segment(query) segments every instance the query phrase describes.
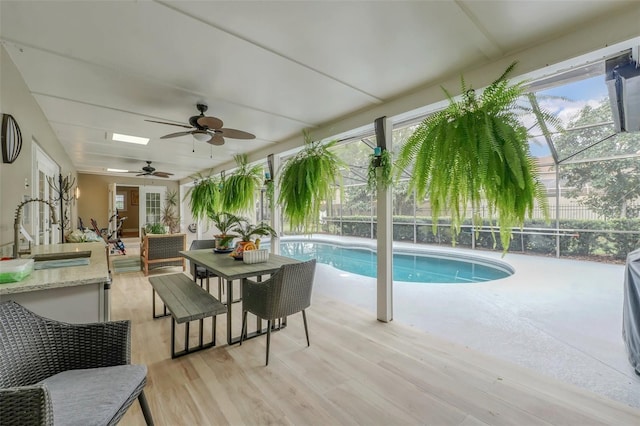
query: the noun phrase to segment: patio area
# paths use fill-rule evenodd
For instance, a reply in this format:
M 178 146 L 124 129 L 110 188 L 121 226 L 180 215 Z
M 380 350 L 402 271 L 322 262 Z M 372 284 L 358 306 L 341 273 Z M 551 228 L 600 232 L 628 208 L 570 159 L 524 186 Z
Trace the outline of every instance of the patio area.
M 502 259 L 515 268 L 515 274 L 505 279 L 478 284 L 423 284 L 395 282 L 393 296 L 395 321 L 487 354 L 531 369 L 540 373 L 584 388 L 634 407 L 640 407 L 640 379 L 629 364 L 622 337 L 622 320 L 624 265 L 618 265 L 532 256 L 510 253 L 502 258 L 500 253 L 472 251 L 476 255 Z M 359 306 L 375 314 L 375 279 L 352 274 L 318 263 L 315 291 L 327 295 L 339 295 L 343 302 Z M 414 251 L 432 247 L 416 246 L 412 244 L 394 243 L 395 248 L 409 248 Z M 375 244 L 374 240 L 339 238 L 343 241 Z M 340 237 L 318 236 L 313 239 L 333 241 Z M 453 250 L 470 252 L 470 250 L 441 247 L 443 251 Z
M 140 271 L 115 274 L 112 289 L 112 319 L 132 319 L 132 361 L 147 364 L 149 371 L 146 393 L 157 424 L 506 424 L 637 424 L 640 381 L 627 363 L 620 334 L 621 283 L 623 267 L 575 262 L 571 281 L 558 279 L 567 272 L 566 261 L 511 255 L 505 257 L 518 271 L 512 278 L 491 283 L 466 285 L 395 284 L 395 320 L 386 325 L 375 320 L 374 279 L 346 274 L 326 265 L 318 264 L 309 320 L 312 345 L 306 348 L 301 318 L 292 318 L 286 331 L 273 334 L 270 367 L 264 367 L 265 338 L 248 341 L 243 345 L 221 346 L 174 360 L 170 359 L 169 321 L 151 318 L 150 284 Z M 138 405 L 132 406 L 121 424 L 132 425 L 143 424 Z M 127 256 L 114 256 L 111 260 L 137 257 L 135 242 L 127 243 Z M 224 340 L 225 317 L 219 317 L 218 338 Z M 179 272 L 181 268 L 167 268 L 152 275 Z M 534 279 L 543 270 L 554 278 Z M 584 285 L 577 277 L 590 276 Z M 235 325 L 238 332 L 240 324 L 238 310 Z M 205 333 L 210 331 L 210 323 L 205 321 Z

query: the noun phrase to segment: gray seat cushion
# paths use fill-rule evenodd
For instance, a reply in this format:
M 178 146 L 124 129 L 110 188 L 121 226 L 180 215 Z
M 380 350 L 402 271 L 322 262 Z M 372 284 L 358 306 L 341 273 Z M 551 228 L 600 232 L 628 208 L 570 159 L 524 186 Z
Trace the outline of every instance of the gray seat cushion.
M 52 400 L 54 425 L 76 425 L 80 426 L 105 425 L 112 419 L 146 377 L 147 369 L 145 365 L 123 365 L 89 369 L 71 370 L 60 373 L 41 381 L 48 389 Z

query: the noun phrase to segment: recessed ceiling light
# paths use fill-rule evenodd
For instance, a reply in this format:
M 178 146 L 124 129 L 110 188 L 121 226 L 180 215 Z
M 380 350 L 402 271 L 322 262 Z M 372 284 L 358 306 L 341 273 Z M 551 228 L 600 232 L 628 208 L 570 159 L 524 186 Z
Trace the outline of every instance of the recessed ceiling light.
M 124 173 L 128 172 L 128 170 L 118 169 L 111 168 L 107 168 L 108 173 L 109 172 L 113 172 Z
M 115 133 L 114 132 L 112 138 L 114 141 L 118 141 L 130 143 L 145 145 L 149 142 L 150 138 L 145 138 L 127 135 Z

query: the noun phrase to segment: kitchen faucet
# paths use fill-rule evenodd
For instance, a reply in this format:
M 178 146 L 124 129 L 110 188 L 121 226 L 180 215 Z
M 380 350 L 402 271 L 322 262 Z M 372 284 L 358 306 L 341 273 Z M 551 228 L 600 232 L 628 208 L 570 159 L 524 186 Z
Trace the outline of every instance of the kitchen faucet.
M 34 202 L 39 202 L 48 205 L 50 208 L 51 220 L 51 224 L 58 224 L 57 220 L 55 216 L 55 211 L 54 207 L 51 202 L 38 198 L 26 200 L 19 204 L 16 209 L 14 221 L 14 235 L 13 258 L 18 259 L 20 253 L 19 250 L 19 237 L 21 224 L 22 210 L 23 206 L 29 203 Z

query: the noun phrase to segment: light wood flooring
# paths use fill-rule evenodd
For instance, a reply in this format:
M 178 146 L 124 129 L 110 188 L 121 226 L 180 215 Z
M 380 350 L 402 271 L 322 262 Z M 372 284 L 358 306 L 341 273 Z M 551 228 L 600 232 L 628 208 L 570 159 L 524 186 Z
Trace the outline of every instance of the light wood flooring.
M 386 324 L 376 321 L 370 313 L 341 303 L 339 299 L 314 294 L 308 316 L 311 346 L 306 346 L 301 314 L 291 316 L 286 329 L 272 334 L 270 365 L 264 366 L 266 337 L 259 337 L 231 347 L 226 346 L 225 317 L 219 315 L 217 327 L 218 346 L 174 360 L 170 358 L 170 318 L 151 319 L 151 286 L 141 272 L 115 274 L 112 289 L 112 319 L 130 319 L 132 323 L 132 361 L 148 365 L 148 382 L 145 392 L 157 425 L 254 425 L 273 424 L 318 425 L 391 425 L 417 424 L 436 425 L 542 425 L 551 424 L 574 425 L 640 425 L 640 411 L 573 386 L 540 375 L 524 368 L 500 361 L 394 322 Z M 136 401 L 122 420 L 121 425 L 143 425 L 144 421 Z M 234 334 L 240 334 L 240 304 L 234 304 Z M 163 272 L 175 272 L 181 269 L 172 268 Z M 217 286 L 212 286 L 212 292 L 217 295 Z

